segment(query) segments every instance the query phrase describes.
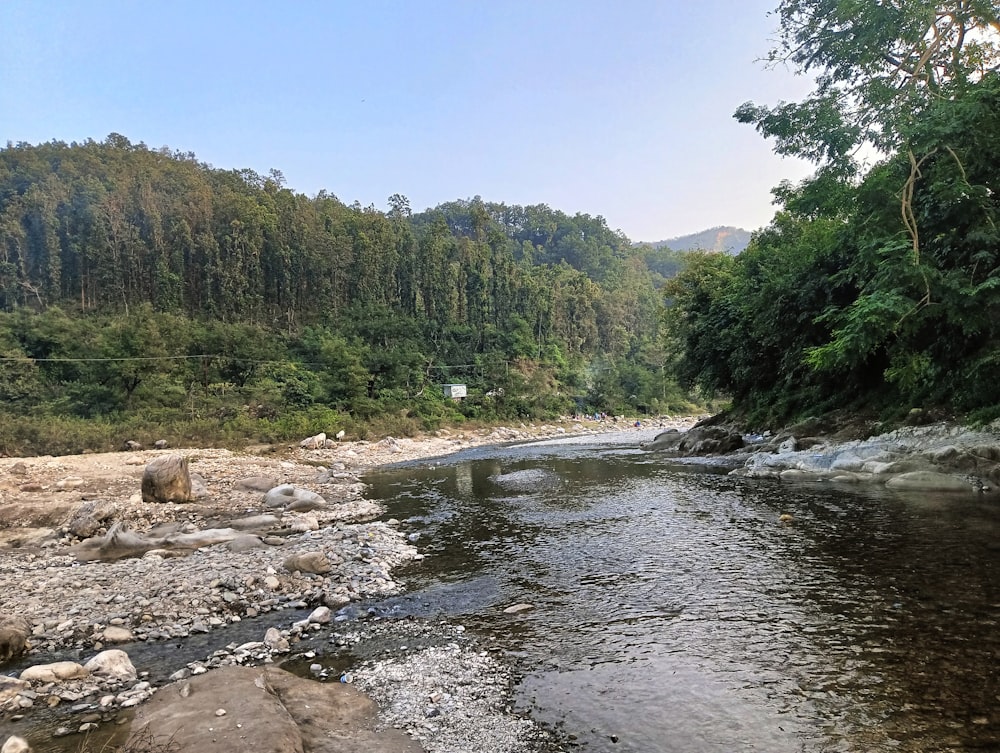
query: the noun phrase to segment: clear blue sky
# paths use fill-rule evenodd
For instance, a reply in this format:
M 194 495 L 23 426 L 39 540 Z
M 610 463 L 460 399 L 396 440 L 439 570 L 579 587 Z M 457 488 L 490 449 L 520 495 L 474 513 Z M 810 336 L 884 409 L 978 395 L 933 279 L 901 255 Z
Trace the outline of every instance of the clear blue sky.
M 802 97 L 811 82 L 784 71 L 767 71 L 756 59 L 766 54 L 776 23 L 768 14 L 778 0 L 492 0 L 367 0 L 314 2 L 118 1 L 3 0 L 0 4 L 0 143 L 99 140 L 116 131 L 135 142 L 192 152 L 216 168 L 280 169 L 291 188 L 312 195 L 324 188 L 342 200 L 385 209 L 391 193 L 406 194 L 415 212 L 449 200 L 475 197 L 511 204 L 545 204 L 566 212 L 600 215 L 634 240 L 659 240 L 723 224 L 759 228 L 774 215 L 769 189 L 783 178 L 797 180 L 809 173 L 808 165 L 774 156 L 767 141 L 731 116 L 744 100 L 770 104 Z

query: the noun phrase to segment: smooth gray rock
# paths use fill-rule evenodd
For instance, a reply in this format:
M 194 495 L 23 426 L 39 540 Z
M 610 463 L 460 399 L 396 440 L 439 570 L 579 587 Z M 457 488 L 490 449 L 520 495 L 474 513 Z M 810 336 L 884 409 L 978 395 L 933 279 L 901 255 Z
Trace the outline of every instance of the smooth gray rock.
M 917 471 L 898 475 L 891 478 L 886 482 L 886 487 L 891 489 L 939 492 L 954 492 L 971 493 L 977 490 L 965 479 L 958 476 L 930 471 Z
M 327 502 L 321 495 L 308 490 L 295 487 L 290 484 L 283 484 L 269 490 L 264 496 L 264 505 L 269 508 L 283 508 L 302 511 L 324 506 Z

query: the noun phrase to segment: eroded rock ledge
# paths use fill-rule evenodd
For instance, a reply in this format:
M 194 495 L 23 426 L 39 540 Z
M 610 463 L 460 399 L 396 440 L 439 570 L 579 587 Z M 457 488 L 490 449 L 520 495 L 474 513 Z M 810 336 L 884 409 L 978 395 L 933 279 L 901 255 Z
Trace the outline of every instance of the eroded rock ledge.
M 741 434 L 737 429 L 718 425 L 696 426 L 689 430 L 664 432 L 642 447 L 647 450 L 665 452 L 673 456 L 724 455 L 736 466 L 730 475 L 760 479 L 882 484 L 892 489 L 952 493 L 995 493 L 1000 486 L 1000 426 L 975 429 L 943 423 L 924 426 L 904 427 L 869 438 L 843 441 L 809 435 L 801 436 L 788 432 L 775 436 Z

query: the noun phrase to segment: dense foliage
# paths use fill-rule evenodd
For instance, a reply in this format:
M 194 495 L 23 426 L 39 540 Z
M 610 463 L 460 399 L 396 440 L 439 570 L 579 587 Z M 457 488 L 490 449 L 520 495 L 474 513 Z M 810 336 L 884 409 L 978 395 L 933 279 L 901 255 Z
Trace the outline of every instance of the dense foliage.
M 374 420 L 395 420 L 404 430 L 471 418 L 489 420 L 583 410 L 615 412 L 678 410 L 688 405 L 665 369 L 659 319 L 661 275 L 600 217 L 468 200 L 413 215 L 404 196 L 390 196 L 388 211 L 346 204 L 326 192 L 310 198 L 285 187 L 282 175 L 212 169 L 190 155 L 153 150 L 114 134 L 102 142 L 7 145 L 0 156 L 0 385 L 9 428 L 15 416 L 207 421 L 237 422 L 245 433 L 293 434 L 345 425 L 359 433 Z M 443 398 L 442 383 L 468 383 L 470 397 L 460 404 Z M 324 418 L 304 427 L 298 419 L 310 413 Z M 274 424 L 283 420 L 294 425 L 282 432 Z
M 783 419 L 837 407 L 874 408 L 891 417 L 917 407 L 975 414 L 984 420 L 1000 413 L 1000 231 L 1000 23 L 996 3 L 911 0 L 875 4 L 830 0 L 785 0 L 778 8 L 783 34 L 772 56 L 820 73 L 815 93 L 804 101 L 771 108 L 743 105 L 736 116 L 776 139 L 777 151 L 813 158 L 820 169 L 800 186 L 781 185 L 774 192 L 784 209 L 739 258 L 700 257 L 667 286 L 674 306 L 668 314 L 672 335 L 685 347 L 679 368 L 685 382 L 733 394 L 737 407 L 763 419 Z M 884 155 L 866 171 L 857 155 L 871 152 Z

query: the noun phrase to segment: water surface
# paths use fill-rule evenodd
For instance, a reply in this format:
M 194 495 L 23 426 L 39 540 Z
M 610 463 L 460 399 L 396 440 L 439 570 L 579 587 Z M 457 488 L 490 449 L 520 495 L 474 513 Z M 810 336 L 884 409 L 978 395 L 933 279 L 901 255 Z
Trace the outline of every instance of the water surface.
M 1000 750 L 1000 632 L 1000 508 L 988 498 L 911 496 L 826 485 L 790 485 L 728 477 L 722 470 L 683 466 L 633 448 L 634 436 L 474 450 L 429 464 L 412 464 L 372 474 L 366 482 L 429 557 L 403 574 L 409 593 L 379 607 L 389 614 L 452 617 L 495 638 L 521 670 L 517 707 L 589 751 L 867 751 Z M 528 612 L 508 616 L 502 609 L 518 602 L 534 605 Z

